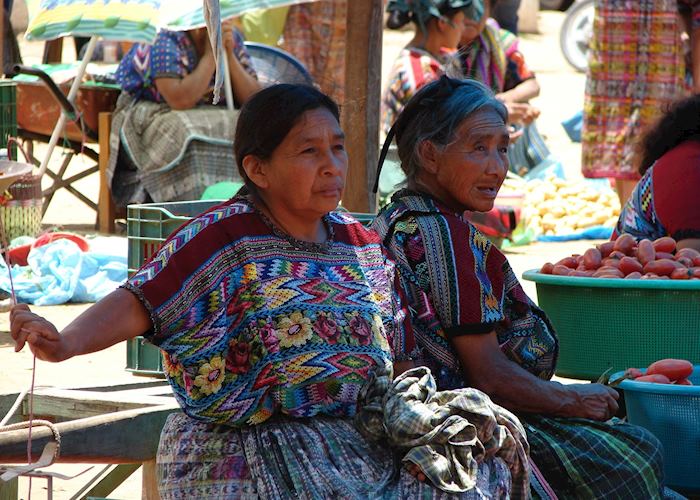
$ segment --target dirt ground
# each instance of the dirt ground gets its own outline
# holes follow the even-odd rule
[[[541,96],[533,102],[543,111],[538,124],[552,150],[563,162],[570,177],[580,175],[580,145],[571,143],[559,123],[582,108],[585,77],[568,66],[560,52],[558,38],[564,14],[545,10],[539,14],[539,33],[522,35],[522,49],[529,64],[536,73],[542,89]],[[36,385],[72,388],[127,383],[139,380],[125,370],[126,358],[125,345],[117,345],[102,352],[73,359],[58,365],[38,362],[36,374]],[[32,359],[27,350],[15,355],[8,331],[7,314],[0,314],[0,394],[14,393],[30,386]],[[52,202],[44,220],[45,225],[93,231],[95,214],[69,193],[59,191]],[[538,267],[547,260],[555,260],[575,252],[580,252],[592,244],[588,241],[552,244],[540,243],[514,249],[508,252],[511,263],[518,274],[525,270]],[[90,305],[72,304],[61,306],[35,308],[60,328],[66,325]],[[410,39],[410,33],[385,31],[383,61],[383,78],[400,48]],[[109,498],[129,500],[141,497],[141,474],[139,470],[113,493]],[[69,499],[86,481],[82,477],[71,481],[54,481],[54,500]],[[41,48],[36,44],[22,43],[25,62],[39,62]],[[80,186],[96,201],[98,187],[97,178],[94,174],[83,181]],[[33,480],[32,499],[47,498],[44,480]],[[67,474],[76,474],[87,466],[78,465],[56,465],[50,469]],[[536,293],[533,283],[525,282],[526,291],[535,299]],[[20,495],[26,499],[27,481],[20,481]],[[54,152],[54,163],[61,156]],[[74,165],[84,160],[76,159]]]

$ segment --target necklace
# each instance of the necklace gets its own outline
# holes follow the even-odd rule
[[[321,241],[311,241],[297,237],[282,224],[274,215],[262,197],[256,194],[252,194],[250,200],[253,206],[276,235],[283,238],[298,247],[324,249],[326,249],[332,241],[334,236],[332,227],[325,215],[321,218],[321,225],[320,229],[322,233]]]

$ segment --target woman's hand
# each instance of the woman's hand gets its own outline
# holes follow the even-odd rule
[[[605,421],[614,416],[617,411],[619,406],[617,402],[619,395],[615,390],[605,385],[594,383],[583,383],[581,384],[572,384],[566,385],[566,388],[571,391],[573,398],[564,404],[557,416],[585,418],[593,420]]]
[[[232,53],[235,48],[235,42],[233,33],[235,24],[232,18],[222,22],[221,28],[222,32],[222,39],[224,47],[227,53]]]
[[[508,119],[509,123],[523,124],[527,125],[533,122],[540,115],[540,111],[538,109],[527,103],[507,102],[503,102],[508,111]]]
[[[61,336],[55,326],[43,317],[31,312],[27,304],[18,304],[11,309],[10,316],[10,332],[15,344],[15,352],[21,351],[25,344],[28,344],[31,351],[40,360],[55,362],[62,361],[69,358],[73,355],[69,342],[65,337]]]
[[[425,482],[426,480],[426,476],[423,472],[421,468],[417,465],[413,463],[410,462],[405,465],[408,471],[408,472],[421,482]]]

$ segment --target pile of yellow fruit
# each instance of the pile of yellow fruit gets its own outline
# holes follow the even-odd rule
[[[583,180],[567,180],[552,176],[544,180],[536,179],[524,182],[510,178],[505,182],[501,192],[505,194],[517,190],[524,193],[523,205],[521,211],[521,222],[536,235],[562,235],[571,234],[595,226],[615,227],[620,211],[619,199],[612,189],[599,190]]]

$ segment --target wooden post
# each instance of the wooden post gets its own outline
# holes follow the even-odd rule
[[[3,5],[0,5],[0,76],[5,76],[4,67],[5,62],[4,57],[4,53],[5,31],[5,17],[6,15],[3,1]]]
[[[160,500],[158,488],[158,480],[156,468],[156,459],[142,463],[142,500]]]
[[[98,221],[98,230],[102,233],[115,233],[115,208],[107,178],[107,170],[110,154],[110,145],[109,145],[111,126],[112,113],[106,112],[99,113],[98,124],[99,150],[99,192],[97,217]]]
[[[19,498],[18,493],[18,478],[15,478],[7,482],[0,481],[0,500],[16,500]]]
[[[376,212],[376,196],[371,192],[374,181],[379,145],[379,114],[381,87],[382,31],[383,11],[383,2],[379,0],[347,0],[347,17],[345,71],[345,100],[342,107],[342,123],[346,136],[346,146],[349,157],[349,167],[345,192],[343,198],[343,206],[352,212],[371,213]]]

